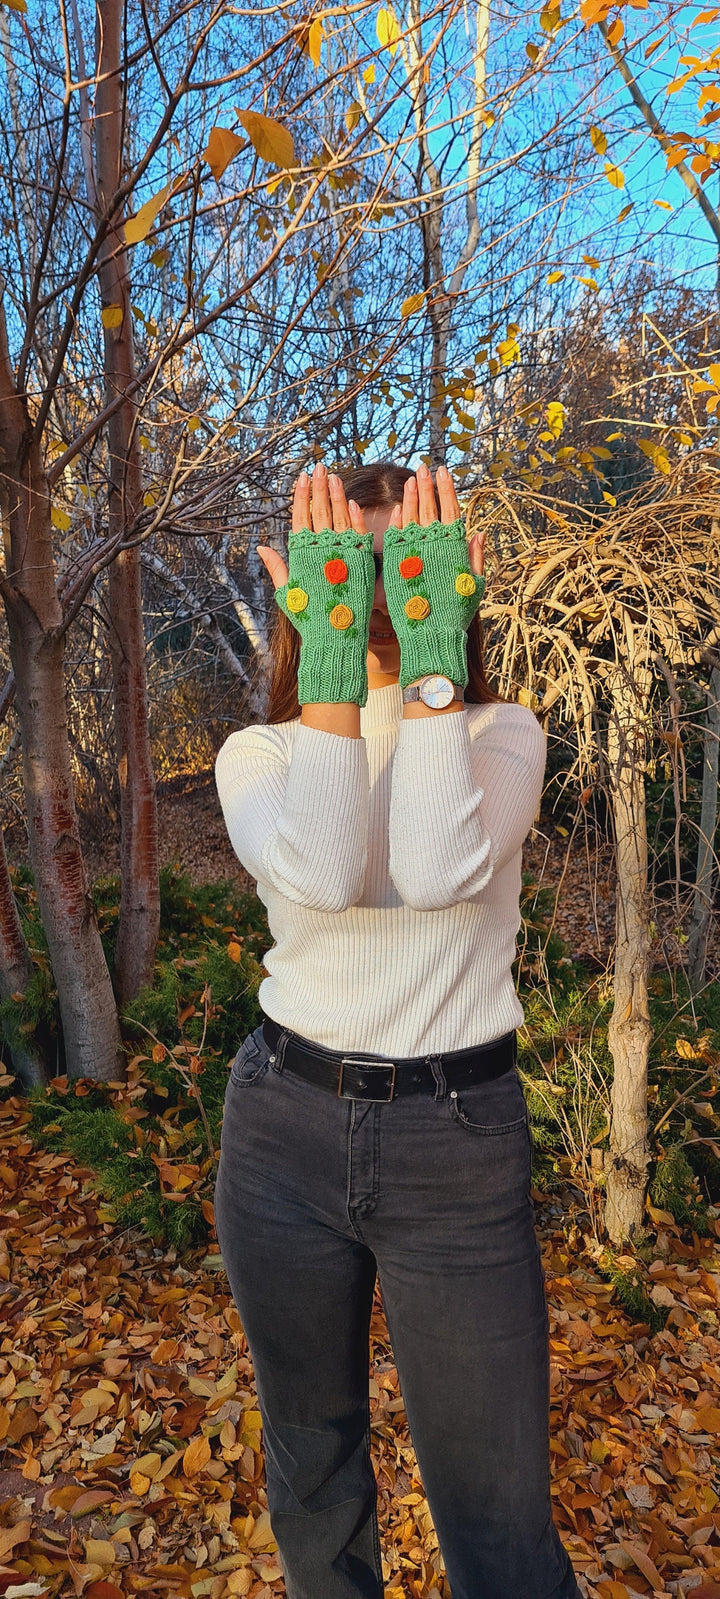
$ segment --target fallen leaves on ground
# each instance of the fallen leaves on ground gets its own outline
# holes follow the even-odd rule
[[[198,1254],[184,1261],[104,1222],[91,1171],[32,1145],[23,1101],[10,1098],[0,1109],[0,1595],[123,1599],[136,1594],[272,1599],[285,1593],[263,1487],[262,1428],[246,1344],[218,1257]],[[646,1272],[653,1301],[668,1310],[667,1324],[657,1333],[628,1317],[591,1257],[567,1243],[555,1203],[538,1202],[548,1286],[551,1332],[553,1502],[558,1525],[588,1599],[630,1599],[637,1594],[720,1599],[720,1244],[670,1228],[657,1234],[656,1255]],[[448,1592],[432,1521],[413,1453],[379,1296],[371,1325],[372,1432],[388,1599],[447,1599]]]

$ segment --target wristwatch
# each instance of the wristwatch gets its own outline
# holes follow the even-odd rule
[[[464,689],[443,675],[435,674],[423,677],[421,681],[403,689],[402,698],[404,703],[420,701],[430,708],[436,709],[447,708],[455,699],[464,703]]]

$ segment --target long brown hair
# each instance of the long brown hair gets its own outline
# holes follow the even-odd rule
[[[271,678],[266,719],[268,723],[280,723],[297,718],[300,714],[297,684],[301,639],[298,631],[283,612],[278,609],[270,641]],[[409,469],[387,461],[339,472],[346,492],[363,510],[375,508],[391,510],[395,504],[402,503],[405,482],[415,474]],[[483,655],[483,630],[478,612],[468,629],[467,644],[468,684],[465,693],[466,703],[481,704],[503,702],[504,698],[491,688],[485,675]]]

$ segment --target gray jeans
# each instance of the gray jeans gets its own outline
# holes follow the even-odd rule
[[[253,1360],[264,1432],[268,1505],[290,1599],[382,1599],[383,1587],[370,1442],[368,1379],[370,1312],[377,1273],[413,1444],[454,1599],[580,1599],[568,1558],[552,1521],[549,1479],[547,1306],[529,1189],[531,1147],[526,1107],[517,1071],[451,1095],[440,1074],[437,1091],[375,1104],[340,1098],[282,1070],[282,1043],[273,1059],[258,1028],[235,1057],[226,1096],[214,1209],[223,1260]]]

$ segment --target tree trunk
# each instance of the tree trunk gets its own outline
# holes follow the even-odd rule
[[[490,15],[489,0],[477,0],[475,15],[476,40],[473,61],[474,95],[465,192],[466,234],[450,279],[446,281],[444,247],[446,199],[441,174],[432,157],[426,123],[428,79],[422,62],[423,52],[421,29],[423,10],[419,0],[410,0],[408,11],[410,26],[403,50],[413,108],[418,150],[417,185],[420,196],[426,195],[419,216],[423,242],[423,279],[431,337],[431,362],[429,378],[428,415],[429,428],[428,455],[432,469],[445,462],[447,443],[447,364],[454,312],[468,268],[481,241],[477,204],[485,107]]]
[[[123,549],[108,570],[108,600],[121,823],[121,903],[115,961],[115,987],[121,1006],[152,981],[160,918],[157,801],[150,740],[139,549]],[[106,399],[108,404],[134,380],[135,369],[128,259],[124,241],[124,208],[113,211],[113,198],[121,181],[124,107],[121,61],[123,5],[120,0],[101,0],[98,11],[95,137],[97,201],[99,212],[113,218],[101,251],[99,275],[103,307],[122,307],[122,324],[104,330]],[[142,471],[136,407],[128,398],[108,422],[109,532],[121,544],[142,505]]]
[[[618,1244],[642,1230],[648,1162],[647,1116],[648,1058],[652,1032],[648,1000],[648,979],[650,963],[650,911],[647,872],[647,844],[645,794],[646,745],[642,711],[636,686],[628,680],[628,666],[614,668],[611,684],[612,707],[609,718],[607,748],[615,834],[617,893],[613,1010],[608,1029],[608,1041],[614,1064],[610,1150],[606,1166],[607,1176],[606,1225],[611,1240]]]
[[[0,450],[6,561],[1,587],[6,613],[21,732],[29,849],[39,906],[58,992],[68,1075],[114,1080],[122,1076],[123,1056],[113,992],[84,868],[74,796],[65,699],[63,617],[56,586],[51,533],[51,505],[38,441],[34,437],[25,402],[16,392],[9,355],[4,309],[0,304]]]
[[[25,992],[33,972],[32,962],[20,921],[12,885],[2,833],[0,830],[0,999],[5,1001]],[[23,1048],[11,1045],[10,1050],[12,1066],[23,1087],[28,1088],[47,1081],[47,1071],[40,1053],[29,1044]]]
[[[720,737],[720,670],[716,667],[711,670],[703,751],[703,777],[701,811],[694,901],[688,948],[688,968],[691,982],[695,988],[700,988],[704,982],[714,885],[714,852],[717,823],[718,799],[718,776]]]

